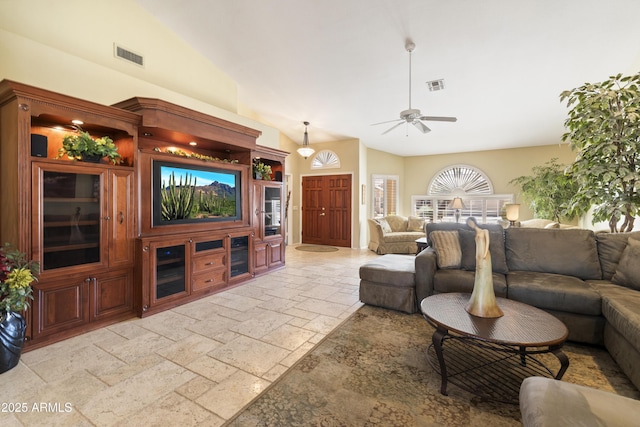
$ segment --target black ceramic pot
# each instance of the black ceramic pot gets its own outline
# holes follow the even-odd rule
[[[23,346],[26,327],[26,323],[21,314],[13,312],[0,312],[0,374],[10,370],[18,364],[21,354]]]
[[[95,163],[100,163],[102,158],[102,156],[98,155],[84,155],[83,153],[82,160],[82,161],[86,162]]]

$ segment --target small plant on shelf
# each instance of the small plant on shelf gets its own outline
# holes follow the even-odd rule
[[[255,178],[258,179],[270,180],[272,171],[271,166],[266,164],[259,161],[253,161],[253,173]]]
[[[58,158],[62,158],[65,155],[71,159],[86,161],[91,161],[98,162],[103,158],[107,158],[114,164],[119,164],[121,157],[117,148],[112,139],[107,136],[95,139],[87,132],[83,130],[78,126],[74,126],[76,133],[67,135],[63,138],[62,145],[58,152]]]

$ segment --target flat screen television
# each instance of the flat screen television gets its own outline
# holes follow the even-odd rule
[[[219,221],[233,221],[240,220],[242,215],[241,196],[241,172],[208,165],[194,165],[153,160],[153,226]]]

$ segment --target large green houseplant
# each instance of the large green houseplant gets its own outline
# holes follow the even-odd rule
[[[535,217],[549,219],[560,222],[565,218],[570,220],[588,210],[589,204],[578,205],[571,203],[578,189],[578,185],[569,172],[566,171],[566,166],[558,163],[555,157],[541,166],[533,166],[531,175],[517,177],[509,182],[520,187],[523,198],[528,204]]]
[[[58,155],[59,159],[65,155],[72,159],[87,161],[98,161],[103,158],[108,158],[112,163],[117,164],[121,157],[116,146],[111,138],[105,136],[95,139],[87,132],[83,130],[79,127],[75,127],[75,133],[71,134],[65,135],[62,142],[62,146],[59,150]]]
[[[616,75],[600,83],[587,83],[577,88],[562,92],[560,97],[570,109],[565,124],[567,131],[562,137],[563,141],[569,141],[570,145],[577,153],[576,161],[570,166],[570,171],[579,186],[572,202],[577,205],[588,203],[594,206],[593,221],[608,221],[611,231],[631,231],[640,209],[640,197],[638,193],[640,182],[640,73],[629,76]],[[624,217],[623,223],[618,230],[617,224]]]

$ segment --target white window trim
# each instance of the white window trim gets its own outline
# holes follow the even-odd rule
[[[375,209],[375,183],[376,179],[395,180],[396,184],[396,199],[395,203],[397,208],[401,207],[400,206],[400,190],[399,192],[400,184],[400,180],[398,175],[372,174],[371,178],[370,205],[370,218],[376,218]],[[384,215],[390,215],[386,206],[386,197],[384,197],[385,204],[384,209]],[[398,214],[398,212],[395,213]]]

